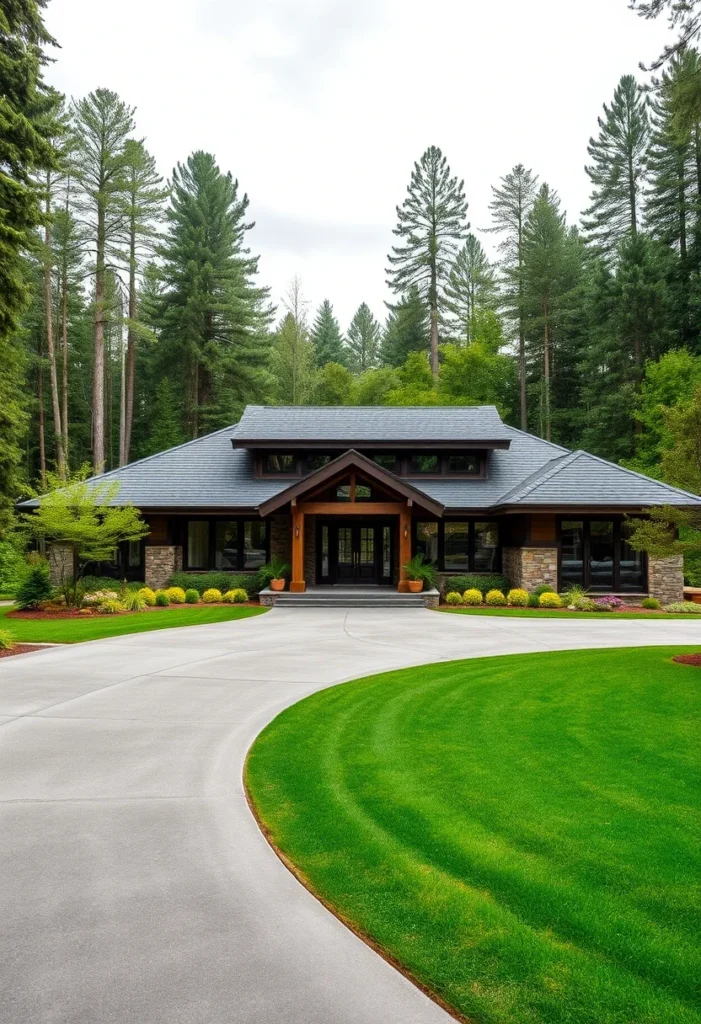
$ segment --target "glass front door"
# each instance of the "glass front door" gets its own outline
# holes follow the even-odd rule
[[[320,523],[317,535],[317,578],[320,583],[349,585],[358,584],[392,584],[393,530],[389,523],[336,522],[329,520]]]

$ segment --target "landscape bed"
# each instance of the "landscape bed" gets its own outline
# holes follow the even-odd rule
[[[344,920],[464,1019],[481,1024],[685,1024],[701,1021],[697,984],[700,969],[698,879],[701,874],[698,738],[701,676],[672,661],[678,647],[517,655],[440,664],[379,675],[321,691],[283,712],[254,742],[245,769],[249,797],[268,837],[302,881]]]
[[[439,608],[440,612],[455,614],[472,615],[506,616],[543,618],[548,617],[556,617],[585,618],[591,620],[597,620],[602,618],[631,619],[647,618],[693,620],[694,614],[681,614],[669,612],[649,610],[634,606],[625,606],[623,610],[587,612],[565,608],[531,608],[488,606],[484,605],[467,607],[459,607],[442,604]]]

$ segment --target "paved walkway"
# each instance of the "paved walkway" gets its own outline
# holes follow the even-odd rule
[[[439,615],[428,611],[275,610],[264,616],[230,623],[137,635],[35,653],[0,661],[0,973],[3,979],[2,1018],[10,1024],[400,1024],[438,1024],[451,1019],[346,929],[292,878],[265,843],[246,805],[240,780],[245,754],[256,734],[284,707],[331,683],[386,669],[441,659],[578,647],[701,643],[701,624],[693,621],[538,620]]]

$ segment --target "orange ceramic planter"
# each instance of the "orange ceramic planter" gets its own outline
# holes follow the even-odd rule
[[[408,586],[409,592],[414,593],[420,593],[423,588],[423,580],[408,580]]]
[[[270,582],[270,589],[273,591],[283,591],[285,587],[285,582],[284,578],[280,579],[272,579]]]

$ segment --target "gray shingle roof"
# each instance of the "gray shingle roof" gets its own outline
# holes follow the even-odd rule
[[[233,433],[234,444],[253,440],[279,442],[290,441],[395,442],[408,441],[510,441],[510,434],[494,406],[444,407],[312,407],[294,406],[280,407],[248,406]]]
[[[510,449],[489,452],[487,479],[433,479],[411,478],[408,482],[445,506],[448,512],[452,509],[480,510],[553,506],[586,509],[600,507],[643,507],[667,504],[680,505],[701,504],[700,498],[578,450],[574,452],[500,423],[501,434],[511,441]],[[261,503],[289,486],[290,480],[254,478],[254,455],[246,449],[231,447],[239,432],[235,425],[95,478],[95,482],[119,480],[121,487],[117,502],[131,502],[143,509],[198,509],[217,510],[256,509]],[[410,440],[425,440],[420,430],[423,413],[439,414],[470,413],[470,408],[391,410],[395,412],[418,414]],[[322,410],[327,418],[337,413],[346,425],[346,407]],[[377,408],[368,408],[371,423],[378,423]],[[24,507],[30,507],[37,502],[26,502]]]

